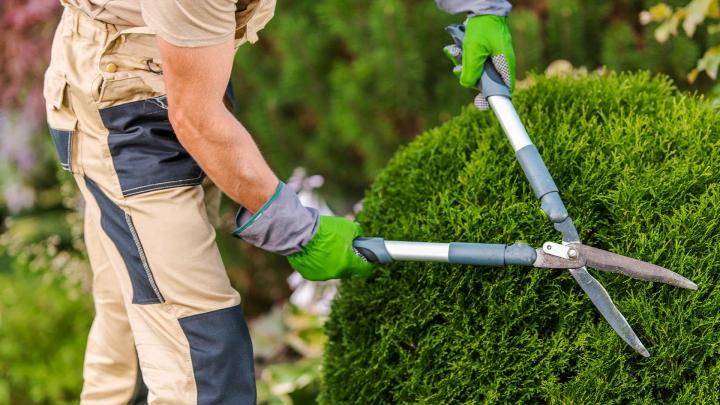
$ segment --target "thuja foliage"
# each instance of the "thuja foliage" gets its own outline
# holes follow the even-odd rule
[[[528,403],[717,403],[720,399],[720,250],[720,119],[706,101],[678,92],[667,78],[638,73],[570,78],[536,78],[536,84],[515,94],[513,101],[546,162],[585,243],[671,268],[697,282],[700,291],[694,292],[594,271],[653,355],[643,359],[617,337],[567,271],[513,267],[491,268],[422,263],[396,263],[378,267],[370,279],[343,282],[326,327],[329,341],[325,357],[323,403]],[[511,243],[520,240],[536,246],[560,239],[541,211],[493,114],[468,109],[444,125],[423,134],[393,158],[369,191],[359,219],[368,234],[399,240]]]

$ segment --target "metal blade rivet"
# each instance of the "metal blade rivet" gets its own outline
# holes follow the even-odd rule
[[[570,249],[567,254],[569,258],[573,259],[577,258],[578,254],[576,250],[574,249]]]

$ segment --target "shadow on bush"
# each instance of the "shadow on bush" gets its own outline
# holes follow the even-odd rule
[[[720,292],[717,288],[720,264],[720,192],[717,181],[720,170],[720,119],[705,100],[678,93],[668,79],[647,74],[570,77],[566,79],[535,77],[536,84],[516,94],[514,103],[545,160],[586,243],[670,268],[694,280],[701,287],[697,293],[594,271],[653,355],[649,360],[638,356],[614,333],[566,271],[517,268],[486,268],[402,262],[378,268],[371,279],[343,282],[326,327],[329,339],[324,366],[323,404],[528,402],[609,403],[645,402],[716,403],[720,400]],[[559,240],[537,203],[492,113],[467,109],[458,117],[439,128],[428,131],[395,156],[370,190],[360,220],[368,234],[394,239],[509,243],[522,240],[537,246],[547,240]]]

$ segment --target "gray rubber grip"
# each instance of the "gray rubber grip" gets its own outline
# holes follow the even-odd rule
[[[385,244],[384,239],[380,238],[367,238],[361,237],[354,240],[352,244],[356,252],[364,257],[368,261],[374,263],[389,263],[393,261],[392,257],[387,250]]]
[[[505,83],[493,64],[489,57],[486,61],[480,81],[480,88],[483,96],[487,98],[493,96],[505,96],[503,97],[511,98],[510,88]]]
[[[533,266],[537,258],[537,254],[536,250],[527,244],[519,243],[515,243],[515,244],[508,246],[505,251],[505,265]]]
[[[545,195],[551,192],[558,192],[557,187],[552,177],[544,163],[535,145],[528,145],[516,152],[516,156],[537,198],[540,199]]]
[[[556,191],[545,194],[541,199],[541,207],[548,217],[553,223],[557,223],[562,222],[569,216],[568,212],[561,199],[560,194]]]
[[[490,244],[464,243],[456,242],[449,245],[449,263],[460,264],[490,266],[503,266],[505,262],[505,253],[506,245],[502,244]]]

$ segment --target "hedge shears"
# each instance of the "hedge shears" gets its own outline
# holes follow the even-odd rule
[[[684,277],[663,267],[585,245],[581,241],[576,228],[561,198],[557,187],[537,149],[529,137],[511,101],[510,89],[489,59],[479,83],[481,91],[476,106],[489,104],[500,123],[515,153],[516,157],[542,208],[556,230],[562,234],[562,243],[545,242],[541,248],[535,248],[523,243],[516,243],[512,245],[456,242],[452,243],[438,243],[395,241],[387,241],[381,238],[358,238],[352,243],[355,250],[369,261],[376,263],[389,263],[395,261],[423,261],[482,266],[505,266],[512,265],[554,269],[567,269],[609,324],[622,339],[642,356],[649,357],[649,353],[601,284],[588,272],[587,268],[622,274],[636,279],[663,283],[696,291],[698,286]],[[455,45],[445,49],[460,61],[465,31],[463,25],[457,24],[445,28],[454,39]]]

